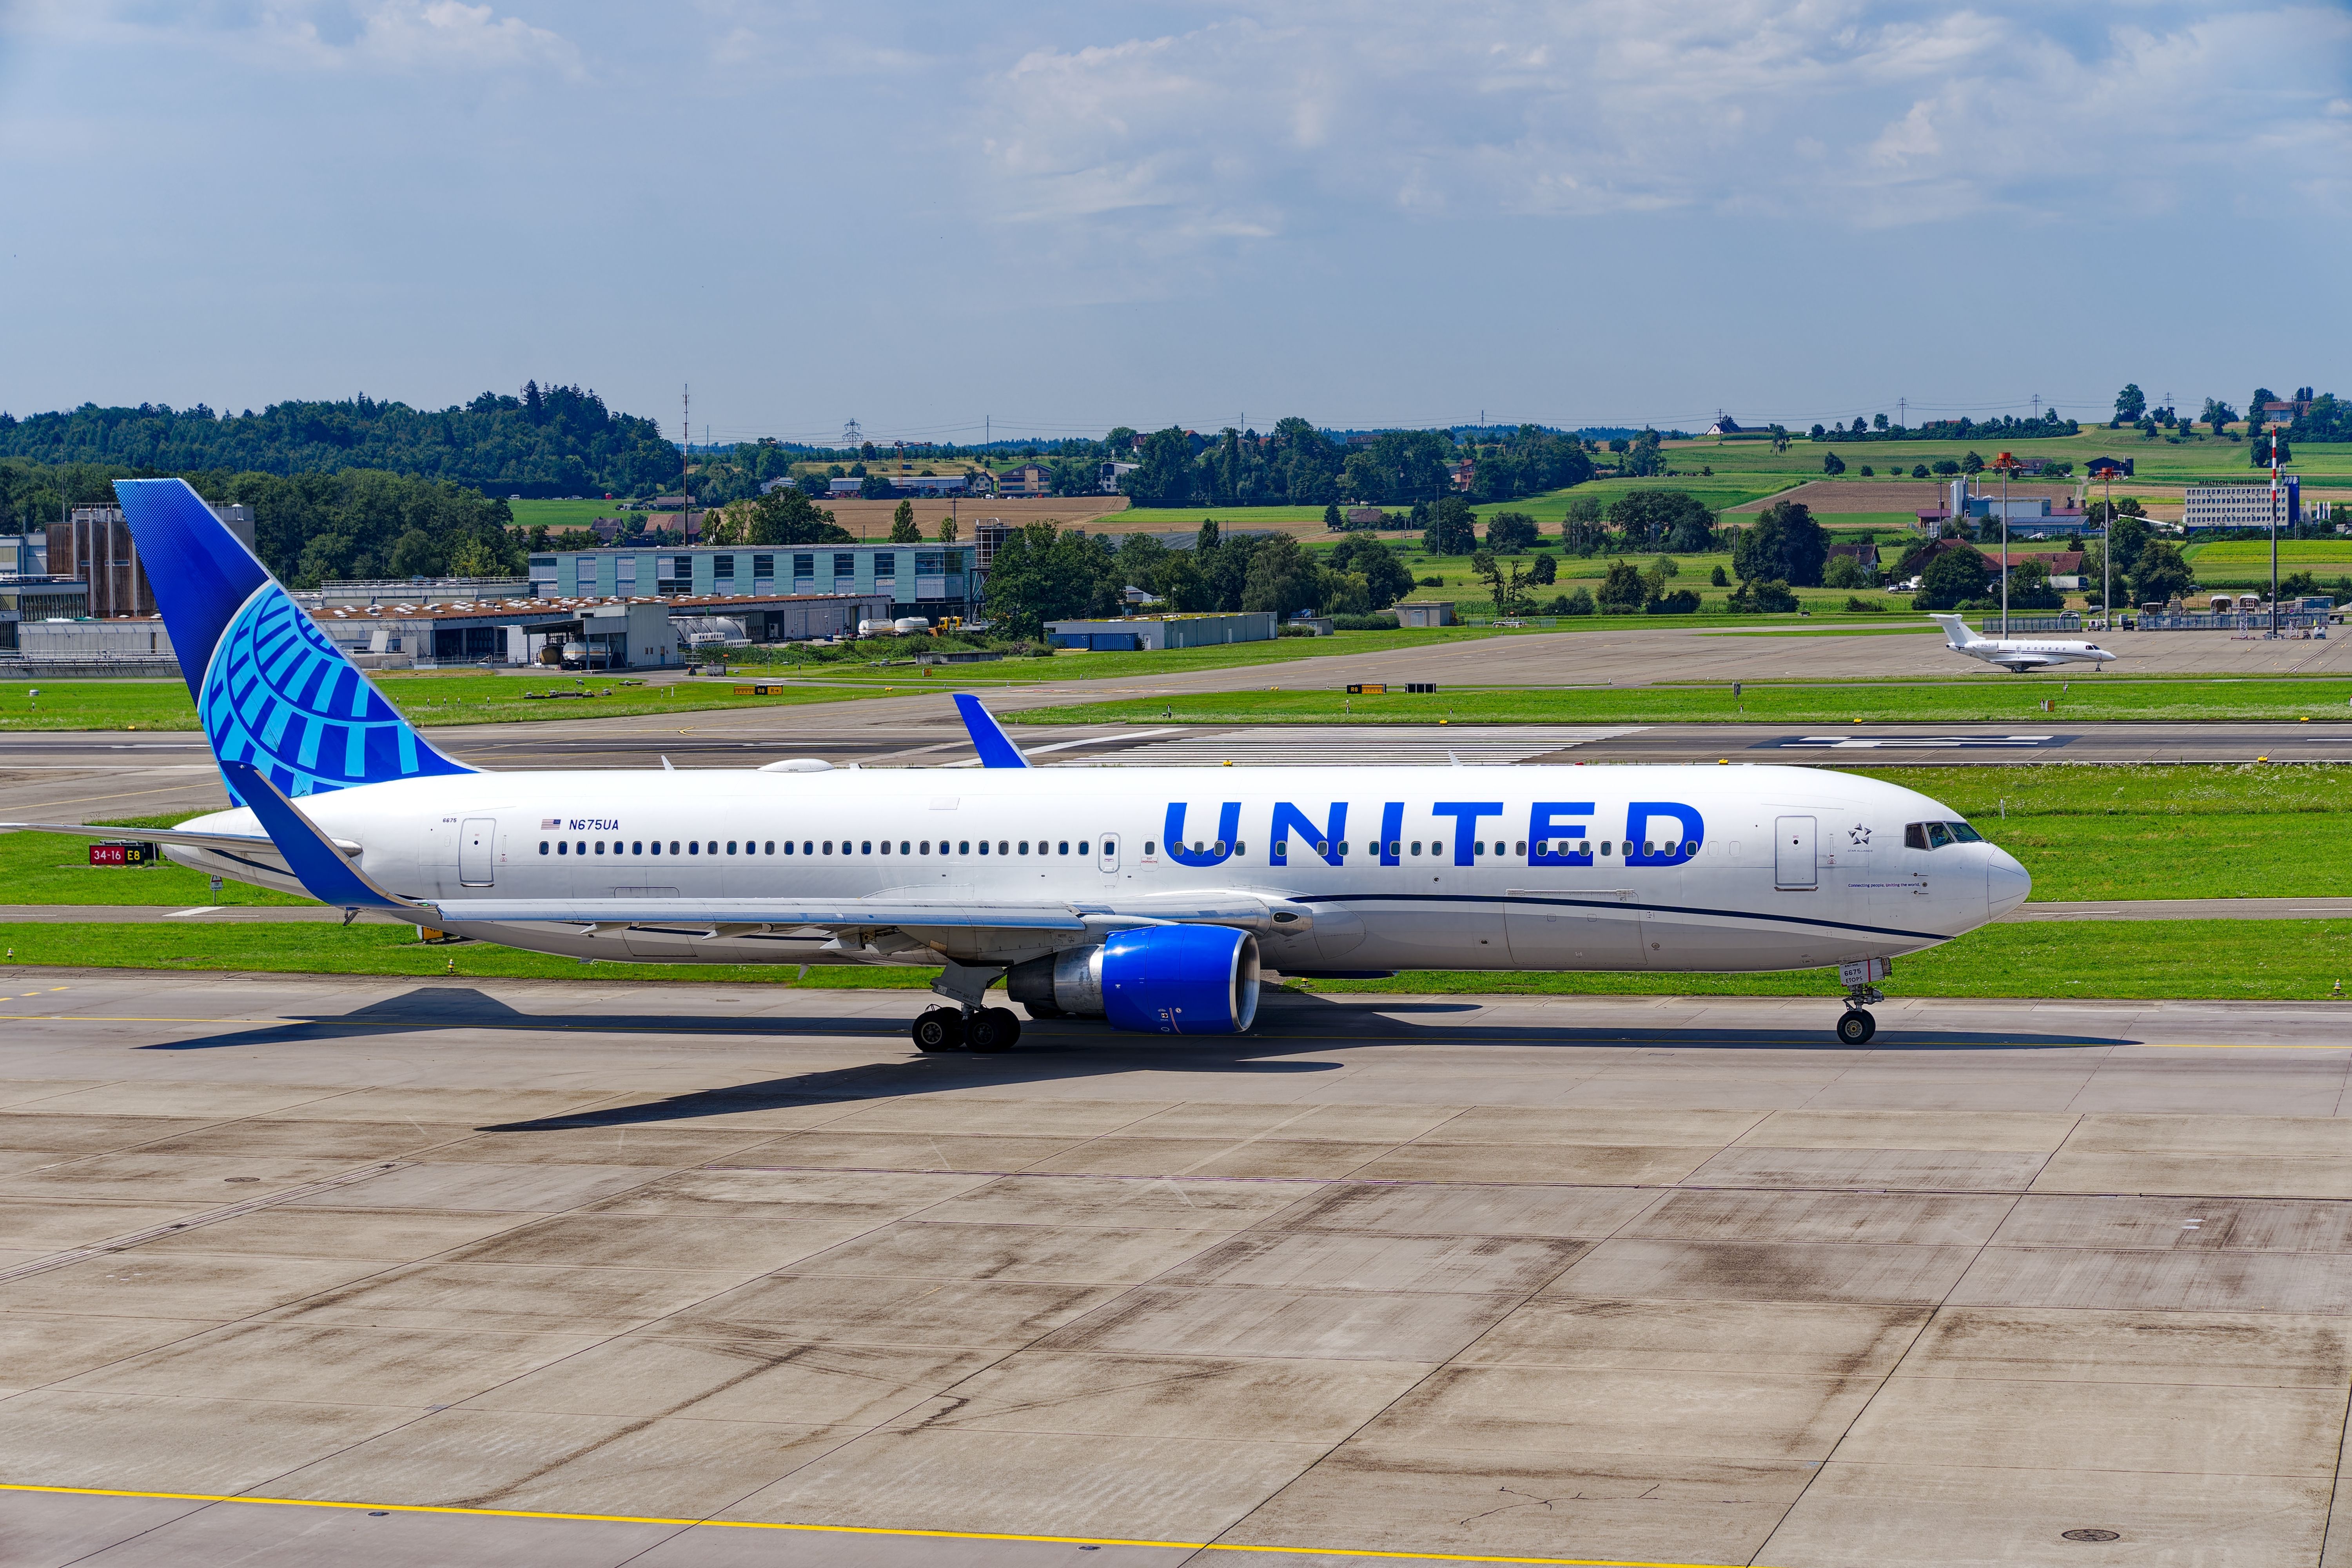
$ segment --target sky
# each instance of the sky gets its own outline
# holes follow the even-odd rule
[[[835,440],[851,417],[872,437],[942,440],[1310,418],[1329,427],[1514,422],[1701,427],[1720,408],[1747,423],[2060,411],[2104,418],[2126,380],[2187,407],[2308,384],[2336,392],[2352,312],[2352,4],[1864,4],[1860,0],[1203,4],[936,5],[827,0],[0,0],[0,407],[19,415],[91,401],[236,409],[360,393],[430,408],[536,380],[583,385],[677,430],[689,384],[694,439]]]

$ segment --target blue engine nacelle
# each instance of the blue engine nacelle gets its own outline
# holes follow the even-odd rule
[[[1013,966],[1007,973],[1007,992],[1034,1016],[1103,1016],[1120,1029],[1163,1034],[1234,1034],[1247,1031],[1255,1017],[1260,979],[1258,947],[1251,933],[1222,927],[1170,925],[1119,932],[1100,945],[1042,957]]]

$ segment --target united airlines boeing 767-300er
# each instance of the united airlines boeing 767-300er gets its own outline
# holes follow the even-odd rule
[[[940,1005],[913,1022],[922,1049],[1005,1049],[1020,1023],[985,994],[999,979],[1032,1017],[1103,1017],[1122,1030],[1234,1034],[1252,1027],[1262,965],[1292,975],[1383,973],[1400,969],[1763,971],[1836,966],[1847,994],[1838,1037],[1864,1043],[1890,960],[1973,931],[2027,897],[2028,873],[1944,805],[1903,786],[1825,771],[1777,766],[1032,768],[973,697],[957,698],[983,765],[973,771],[839,768],[797,760],[750,770],[482,772],[444,754],[414,730],[183,480],[118,481],[116,489],[235,806],[154,834],[175,861],[213,873],[542,953],[656,962],[915,964],[940,967]],[[91,835],[120,830],[9,824]]]

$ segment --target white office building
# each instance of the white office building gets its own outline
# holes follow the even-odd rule
[[[2255,483],[2190,485],[2186,489],[2183,522],[2186,529],[2268,529],[2274,519],[2283,529],[2301,521],[2299,478],[2289,476],[2283,478],[2275,505],[2269,481]]]

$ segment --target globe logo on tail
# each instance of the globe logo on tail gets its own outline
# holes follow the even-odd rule
[[[276,583],[266,583],[248,598],[226,628],[208,664],[199,700],[199,720],[218,759],[249,763],[291,797],[407,777],[471,772],[432,749]]]

